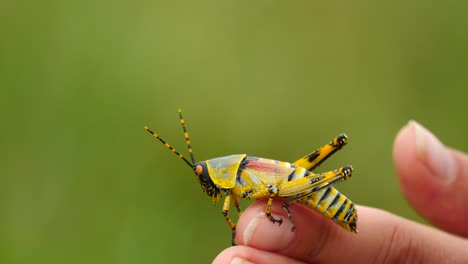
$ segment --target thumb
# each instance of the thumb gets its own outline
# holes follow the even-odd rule
[[[443,229],[452,233],[468,237],[468,226],[466,222],[468,218],[468,155],[446,147],[430,132],[416,121],[411,121],[401,129],[395,140],[393,157],[401,188],[404,195],[417,212],[434,224]]]

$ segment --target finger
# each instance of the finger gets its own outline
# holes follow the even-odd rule
[[[449,232],[463,236],[468,238],[468,156],[463,153],[447,148],[432,134],[426,129],[414,121],[410,121],[407,126],[402,128],[395,139],[393,157],[401,188],[405,197],[417,212],[436,225]]]
[[[285,256],[280,254],[261,250],[245,246],[234,246],[236,247],[231,247],[225,250],[218,255],[213,262],[213,264],[224,264],[228,263],[233,264],[297,264],[305,263]]]
[[[432,228],[410,221],[380,210],[366,207],[358,206],[359,219],[358,228],[359,234],[347,232],[332,221],[300,204],[292,204],[289,208],[296,222],[296,230],[291,232],[289,221],[285,220],[281,226],[271,223],[265,215],[266,200],[257,202],[248,208],[239,220],[236,238],[239,244],[263,250],[277,253],[306,262],[331,263],[383,263],[404,261],[408,263],[420,263],[427,261],[434,263],[447,263],[447,261],[458,261],[462,260],[468,263],[468,241]],[[282,209],[282,201],[278,199],[273,205],[272,211],[275,216],[287,219]]]

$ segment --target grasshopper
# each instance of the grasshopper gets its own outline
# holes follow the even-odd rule
[[[214,204],[224,194],[222,213],[232,231],[232,243],[234,244],[236,226],[229,216],[229,208],[232,200],[239,214],[243,213],[239,205],[239,199],[256,199],[267,198],[268,202],[265,211],[266,216],[271,222],[281,224],[284,219],[272,217],[271,208],[275,197],[283,197],[288,200],[283,204],[283,208],[292,224],[291,232],[295,230],[295,223],[291,213],[288,208],[292,203],[297,202],[315,210],[350,232],[357,232],[357,212],[353,203],[331,185],[350,178],[353,170],[350,165],[344,166],[332,171],[316,174],[311,172],[328,158],[347,144],[347,138],[346,134],[340,134],[327,144],[292,163],[263,158],[248,156],[244,154],[232,155],[196,162],[194,157],[190,139],[186,128],[181,109],[178,109],[179,117],[190,156],[191,162],[187,159],[159,136],[145,125],[145,129],[187,164],[194,172],[204,192],[213,199]]]

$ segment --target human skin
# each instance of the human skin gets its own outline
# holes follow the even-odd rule
[[[290,231],[291,223],[285,220],[281,226],[271,223],[265,216],[264,209],[267,201],[261,200],[248,207],[240,218],[237,226],[236,239],[239,245],[225,249],[212,262],[216,264],[227,263],[270,263],[449,263],[468,263],[468,155],[445,146],[430,132],[415,121],[411,121],[400,130],[395,140],[393,148],[393,159],[401,190],[406,199],[413,208],[436,227],[431,227],[402,218],[380,209],[363,206],[357,206],[359,216],[358,227],[359,234],[349,233],[324,217],[300,204],[292,204],[289,209],[293,212],[296,225],[295,233]],[[275,199],[272,211],[275,217],[287,218],[281,204],[286,200]]]

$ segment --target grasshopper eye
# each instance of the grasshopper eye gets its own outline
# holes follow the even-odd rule
[[[201,175],[203,171],[203,169],[201,165],[198,165],[196,166],[194,172],[195,170],[196,175]]]

